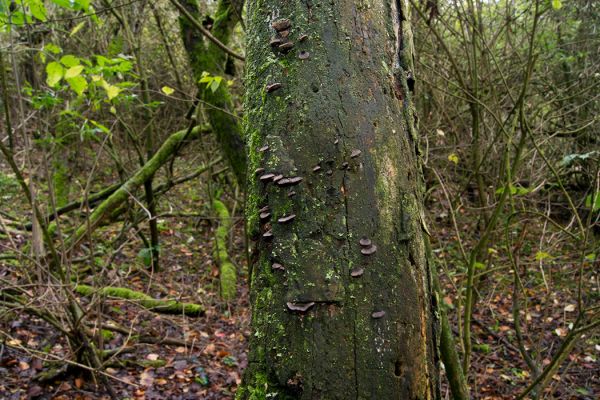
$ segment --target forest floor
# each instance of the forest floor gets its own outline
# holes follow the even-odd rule
[[[160,218],[162,271],[150,274],[139,255],[141,245],[136,241],[122,249],[107,274],[111,282],[161,298],[172,298],[202,304],[207,310],[201,317],[169,316],[148,311],[129,301],[108,299],[103,311],[103,321],[124,327],[128,333],[105,333],[103,348],[117,352],[110,360],[106,372],[120,398],[141,399],[232,399],[247,363],[247,340],[250,334],[250,319],[243,226],[240,218],[234,221],[230,251],[238,268],[238,298],[226,305],[218,299],[218,269],[213,256],[215,220],[201,216]],[[109,399],[101,385],[81,370],[70,370],[42,383],[37,377],[58,365],[66,365],[62,360],[70,356],[68,344],[58,333],[40,320],[17,309],[8,311],[0,306],[0,399]],[[512,274],[506,273],[503,279],[490,279],[482,283],[479,303],[475,313],[471,383],[473,399],[511,399],[523,389],[532,378],[516,347],[512,315]],[[574,283],[559,291],[541,290],[538,280],[535,286],[530,286],[531,294],[525,319],[528,324],[524,334],[543,349],[539,360],[547,364],[568,331],[573,315]],[[554,377],[544,397],[550,399],[597,399],[600,394],[600,345],[597,334],[582,340]],[[431,210],[438,242],[434,244],[434,254],[447,271],[456,271],[452,229],[442,210],[433,206]],[[168,198],[170,214],[195,212],[210,217],[210,209],[201,206],[192,183],[174,189]],[[563,283],[576,280],[572,261],[555,257],[545,267],[546,274]],[[452,309],[456,306],[454,281],[460,280],[461,272],[451,272],[443,281],[449,294],[443,300]],[[11,262],[0,259],[0,276],[6,281],[20,281]],[[182,342],[174,345],[137,343],[132,339],[137,335],[146,335],[159,340],[173,339]],[[98,237],[107,242],[119,233],[119,223],[98,230]],[[501,267],[508,262],[497,253],[491,267]],[[1,235],[0,246],[9,246],[7,235]],[[443,399],[451,398],[444,382]],[[83,305],[89,300],[82,298]],[[92,307],[91,313],[99,311]]]

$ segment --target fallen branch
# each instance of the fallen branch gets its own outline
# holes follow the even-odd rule
[[[204,307],[198,304],[188,303],[184,303],[173,300],[163,299],[155,299],[143,293],[126,288],[114,287],[106,287],[98,289],[87,285],[76,285],[75,291],[84,296],[90,296],[96,294],[100,294],[121,299],[132,300],[149,310],[161,313],[170,314],[184,314],[188,316],[196,316],[204,314]]]
[[[156,152],[152,158],[131,177],[104,201],[97,206],[89,217],[88,221],[80,226],[70,238],[67,243],[67,249],[72,250],[85,236],[88,231],[92,232],[102,221],[112,211],[125,202],[133,192],[157,172],[157,170],[167,162],[176,149],[180,149],[180,145],[183,140],[192,140],[198,138],[205,129],[200,126],[193,128],[189,135],[187,130],[183,130],[173,134],[168,138]]]

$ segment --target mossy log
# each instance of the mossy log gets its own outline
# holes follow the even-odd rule
[[[178,302],[178,301],[166,299],[155,299],[143,293],[126,288],[116,287],[95,288],[87,285],[75,285],[75,291],[81,295],[86,296],[90,296],[97,293],[116,298],[134,301],[147,309],[156,312],[167,314],[184,314],[188,316],[198,316],[204,314],[204,307],[198,304]]]
[[[182,141],[187,140],[192,140],[198,138],[205,129],[203,127],[197,126],[190,131],[182,130],[169,136],[148,162],[105,200],[97,206],[89,217],[88,221],[80,226],[70,238],[68,242],[67,248],[71,249],[79,243],[85,236],[88,229],[93,231],[112,211],[126,201],[133,192],[157,172],[157,170],[167,162],[173,154],[181,148]]]
[[[219,200],[213,200],[213,208],[217,215],[219,222],[219,226],[216,231],[216,257],[220,267],[220,291],[221,297],[225,300],[231,300],[235,298],[236,294],[236,287],[237,275],[236,268],[230,260],[227,250],[227,245],[228,233],[231,227],[231,220],[229,212],[223,202]]]

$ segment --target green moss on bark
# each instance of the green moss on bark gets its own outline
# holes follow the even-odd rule
[[[76,285],[75,291],[84,296],[90,296],[96,294],[101,294],[107,296],[134,301],[145,308],[156,312],[168,314],[184,314],[190,316],[197,316],[203,314],[205,310],[200,304],[184,303],[172,300],[155,299],[141,292],[134,291],[128,288],[114,287],[95,288],[87,285]]]
[[[215,251],[216,257],[220,267],[220,291],[221,297],[225,300],[233,300],[236,296],[237,286],[236,288],[237,276],[237,272],[235,266],[231,263],[227,249],[228,238],[231,227],[231,220],[230,215],[224,203],[216,199],[213,202],[213,208],[218,218],[219,224],[215,234],[216,247]]]

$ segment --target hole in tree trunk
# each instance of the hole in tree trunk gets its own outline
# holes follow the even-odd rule
[[[396,377],[400,377],[402,374],[402,370],[401,363],[400,361],[396,361],[395,364],[394,373]]]

